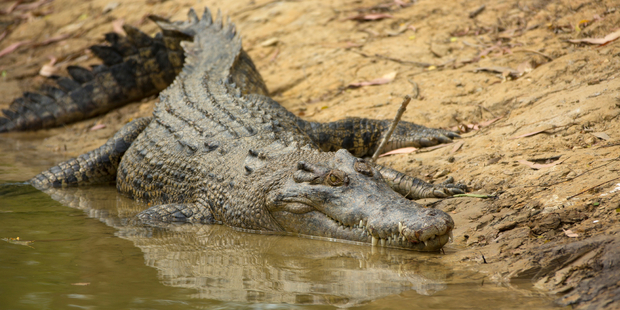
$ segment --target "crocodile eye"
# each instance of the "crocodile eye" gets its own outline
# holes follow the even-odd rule
[[[328,185],[333,186],[339,186],[348,184],[349,180],[347,176],[344,172],[337,170],[332,170],[327,177],[327,181]]]

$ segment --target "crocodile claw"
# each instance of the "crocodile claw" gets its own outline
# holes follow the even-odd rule
[[[445,193],[449,196],[451,196],[459,194],[463,194],[467,191],[467,187],[465,184],[459,183],[454,183],[454,177],[450,177],[443,182],[436,185],[435,186],[440,188],[444,190]]]
[[[448,197],[448,195],[444,189],[435,189],[434,191],[433,189],[433,193],[435,197],[436,198],[444,198]]]

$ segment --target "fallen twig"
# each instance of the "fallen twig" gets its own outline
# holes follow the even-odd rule
[[[407,106],[411,100],[411,96],[407,95],[406,95],[403,100],[399,109],[387,133],[386,134],[383,138],[371,159],[372,162],[375,162],[384,146],[391,136],[394,130],[401,118],[406,109]]]
[[[568,197],[565,199],[569,200],[586,192],[600,186],[613,181],[620,179],[620,177],[616,177],[618,178],[611,179],[596,185],[592,187],[586,189],[574,195]]]
[[[351,51],[360,55],[367,58],[371,58],[371,57],[383,59],[395,62],[402,64],[414,65],[415,66],[426,68],[432,66],[431,64],[413,61],[403,60],[386,56],[379,54],[369,55],[365,53],[355,51],[351,50]]]
[[[453,197],[464,197],[481,198],[485,199],[492,198],[496,198],[496,196],[489,195],[483,194],[457,194],[452,196]]]
[[[469,13],[469,18],[473,18],[472,19],[479,15],[479,14],[483,12],[486,7],[486,5],[482,4],[484,5],[482,5],[473,11]]]
[[[560,164],[566,160],[566,158],[559,160],[546,164],[539,164],[525,160],[519,160],[518,163],[522,164],[531,168],[532,169],[536,170],[546,168],[552,167],[556,165]]]
[[[422,148],[417,151],[418,153],[429,152],[437,149],[442,148],[449,146],[453,146],[458,143],[456,142],[452,142],[454,143],[441,144],[429,147]]]
[[[30,40],[26,40],[18,42],[17,42],[10,45],[1,51],[0,52],[0,58],[6,55],[11,53],[16,50],[20,47],[24,45],[28,44],[32,41]]]
[[[551,128],[543,129],[545,130],[540,130],[532,132],[517,136],[509,138],[510,140],[533,136],[541,133],[545,133],[549,134],[549,132],[547,131],[553,130],[557,128],[556,126],[552,126]]]
[[[0,14],[8,15],[9,14],[13,12],[17,6],[21,4],[24,0],[18,0],[6,9],[1,11],[0,10]]]

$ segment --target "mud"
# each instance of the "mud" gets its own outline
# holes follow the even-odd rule
[[[557,303],[583,309],[614,308],[620,298],[620,241],[618,220],[620,216],[620,126],[618,120],[620,113],[620,40],[601,45],[567,42],[571,39],[601,38],[619,29],[620,7],[616,1],[485,1],[477,0],[440,3],[424,0],[413,3],[397,1],[164,1],[142,0],[122,3],[104,14],[111,1],[57,0],[31,11],[18,11],[0,16],[0,26],[9,33],[0,43],[0,50],[23,40],[39,42],[67,33],[70,38],[42,46],[21,48],[0,58],[0,107],[7,107],[12,99],[46,81],[38,72],[54,56],[58,75],[68,65],[97,63],[86,47],[101,42],[104,33],[112,31],[114,22],[120,19],[153,34],[157,26],[145,21],[146,14],[157,14],[177,20],[184,19],[187,8],[210,6],[230,15],[244,39],[244,46],[259,68],[274,98],[294,113],[311,120],[330,121],[352,116],[392,119],[404,95],[412,93],[414,83],[420,87],[420,98],[411,102],[402,119],[431,127],[463,129],[501,117],[488,126],[462,133],[462,145],[383,157],[378,162],[432,182],[441,182],[449,175],[468,184],[475,193],[494,197],[486,199],[467,197],[420,202],[450,212],[457,224],[450,250],[457,250],[453,263],[490,274],[498,283],[517,278],[531,279],[539,289],[557,294]],[[150,114],[157,99],[152,97],[90,120],[40,132],[2,134],[2,139],[18,145],[21,151],[51,160],[74,157],[101,145],[129,120]],[[40,171],[26,170],[0,165],[2,179],[26,180]],[[395,71],[395,80],[385,85],[350,88],[346,85],[378,78]],[[389,14],[391,18],[367,21],[346,19],[357,14]],[[537,170],[523,164],[521,160],[540,165]],[[5,9],[13,2],[3,2],[0,8]],[[470,17],[484,3],[484,10]],[[104,129],[89,130],[100,123]]]

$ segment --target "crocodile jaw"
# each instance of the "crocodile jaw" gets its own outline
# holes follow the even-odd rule
[[[273,217],[285,231],[306,236],[321,237],[336,241],[349,241],[365,243],[373,246],[409,249],[419,251],[437,251],[447,243],[451,237],[454,224],[451,218],[441,211],[417,207],[419,211],[432,210],[438,212],[439,219],[416,216],[415,224],[412,218],[388,223],[383,221],[387,217],[379,218],[362,219],[356,224],[350,225],[340,222],[317,210],[300,214],[282,210],[270,213]],[[295,209],[302,209],[298,205]]]

